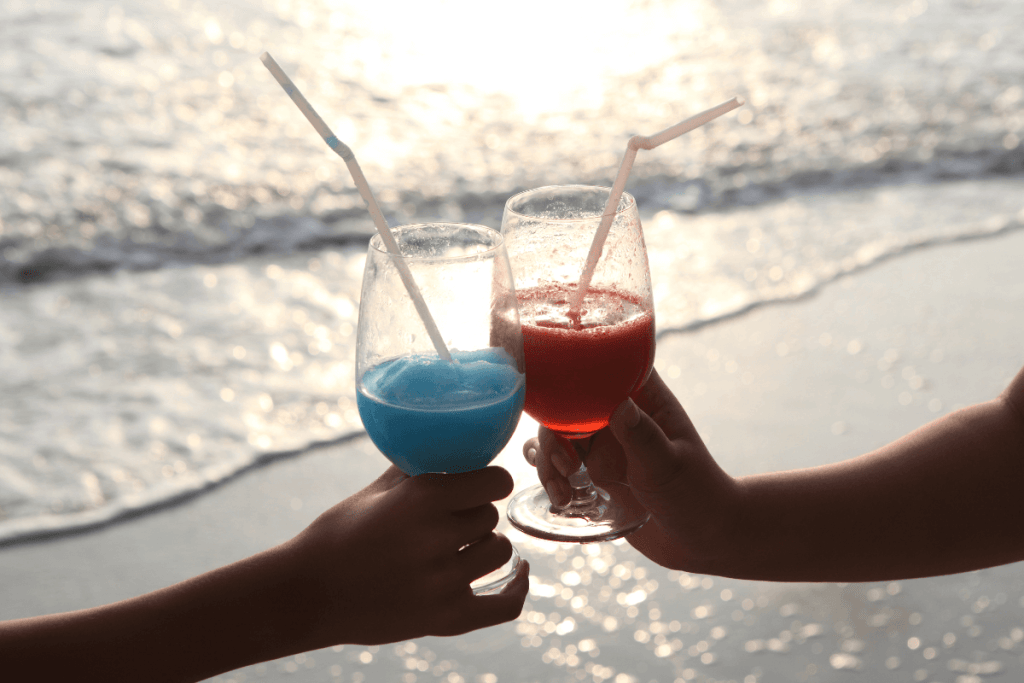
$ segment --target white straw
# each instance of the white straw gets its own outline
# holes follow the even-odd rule
[[[695,129],[744,104],[744,100],[738,96],[730,100],[698,114],[651,136],[634,136],[629,141],[605,208],[576,291],[570,301],[570,317],[578,316],[584,299],[589,287],[606,239],[617,211],[619,202],[635,158],[639,149],[649,150]]]
[[[260,59],[331,149],[335,151],[345,162],[360,194],[366,203],[377,230],[385,244],[388,251],[395,257],[393,261],[438,354],[447,361],[452,361],[452,357],[437,327],[405,261],[401,257],[401,251],[350,148],[338,139],[268,52],[264,52]]]

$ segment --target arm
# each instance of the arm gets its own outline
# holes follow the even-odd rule
[[[247,559],[159,591],[109,605],[73,612],[0,623],[0,662],[5,670],[45,678],[63,676],[71,678],[84,671],[103,676],[110,681],[142,680],[175,681],[198,680],[249,663],[286,655],[295,649],[284,645],[292,635],[309,629],[298,617],[297,602],[308,602],[311,596],[289,567],[289,556],[296,551],[290,542]]]
[[[918,577],[962,572],[1024,559],[1024,536],[1016,522],[1024,512],[1024,369],[999,398],[949,414],[872,453],[830,466],[740,478],[740,513],[736,518],[736,543],[725,571],[739,575],[770,580],[859,581]]]
[[[999,398],[943,417],[874,452],[832,465],[738,478],[729,477],[715,462],[682,407],[657,375],[615,411],[609,427],[593,437],[586,463],[594,479],[628,480],[636,500],[652,513],[651,521],[627,538],[636,549],[663,566],[703,573],[759,580],[790,581],[861,581],[908,578],[961,572],[1024,559],[1024,535],[1014,523],[1024,512],[1024,368]],[[538,439],[529,440],[523,449],[554,500],[565,500],[564,475],[579,466],[576,455],[562,448],[552,433],[542,429]]]
[[[378,644],[427,635],[452,635],[514,619],[519,613],[526,595],[528,566],[499,595],[473,596],[468,583],[504,563],[512,553],[507,539],[492,532],[499,518],[492,503],[511,492],[511,477],[498,467],[460,475],[428,475],[410,479],[393,467],[373,484],[328,511],[292,540],[257,555],[150,594],[92,609],[0,623],[0,669],[40,679],[77,676],[83,671],[102,672],[108,681],[194,681],[253,663],[339,643]]]

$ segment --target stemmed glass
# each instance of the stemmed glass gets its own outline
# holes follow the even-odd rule
[[[553,432],[585,459],[580,442],[607,425],[613,410],[647,379],[653,364],[655,345],[653,298],[647,255],[635,199],[624,192],[581,309],[570,313],[570,305],[611,190],[607,188],[584,186],[551,186],[525,191],[510,198],[506,204],[501,227],[513,270],[522,324],[527,381],[525,411]],[[584,465],[568,478],[573,497],[565,507],[554,507],[542,486],[536,485],[517,494],[506,508],[511,525],[537,538],[564,542],[595,542],[615,539],[634,531],[650,518],[648,513],[630,495],[627,483],[602,481],[595,487]]]
[[[358,410],[369,436],[381,452],[409,476],[435,472],[466,472],[486,467],[508,443],[520,420],[524,399],[525,383],[522,338],[511,270],[501,233],[488,227],[468,224],[428,223],[392,229],[402,255],[455,362],[443,359],[435,348],[395,266],[395,257],[388,253],[379,234],[370,240],[362,285],[357,336],[356,382]],[[476,594],[496,592],[513,578],[520,558],[514,548],[512,558],[502,567],[470,584]]]

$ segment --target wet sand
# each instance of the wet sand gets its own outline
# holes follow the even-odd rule
[[[1024,577],[1018,564],[941,578],[862,584],[771,584],[685,574],[659,568],[622,543],[578,547],[543,543],[511,531],[509,535],[533,566],[531,595],[519,621],[454,639],[429,638],[377,648],[339,647],[258,665],[213,679],[223,681],[432,681],[495,683],[499,681],[736,681],[844,680],[973,682],[984,680],[1020,680],[1024,672]],[[798,302],[767,306],[695,331],[665,335],[659,340],[657,366],[684,403],[715,456],[732,475],[823,464],[867,452],[955,408],[995,397],[1024,362],[1024,231],[916,251],[837,280]],[[364,436],[245,472],[213,492],[90,532],[0,548],[0,619],[88,607],[155,589],[261,550],[294,535],[322,511],[373,478],[388,464]],[[518,454],[520,442],[536,427],[526,418],[500,460],[524,487],[531,473]]]

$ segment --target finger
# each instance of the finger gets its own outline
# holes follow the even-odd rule
[[[511,494],[514,484],[511,475],[502,467],[492,466],[471,472],[451,474],[425,474],[412,478],[415,488],[438,500],[441,507],[451,511],[475,508],[488,503],[506,498]]]
[[[456,635],[514,620],[520,615],[529,589],[529,562],[521,559],[515,578],[511,581],[497,594],[472,596],[467,601],[452,605],[447,624],[438,635]]]
[[[606,427],[600,430],[591,437],[591,446],[586,458],[586,465],[592,479],[598,479],[625,482],[627,478],[626,460],[621,446],[610,429]]]
[[[695,438],[699,440],[698,433],[684,409],[672,392],[660,377],[656,370],[652,370],[651,374],[647,382],[631,396],[634,402],[659,425],[663,427],[663,432],[670,441],[679,438],[690,440]]]
[[[538,463],[542,460],[546,461],[546,465],[563,477],[567,477],[579,469],[581,462],[578,452],[569,440],[542,426],[538,432],[538,441],[540,448],[538,455]]]
[[[528,561],[524,559],[519,562],[515,577],[497,594],[476,596],[473,601],[482,607],[488,619],[485,625],[491,625],[515,619],[520,614],[529,589],[529,580],[530,566]]]
[[[537,458],[540,446],[539,441],[535,436],[523,443],[523,452],[524,458],[530,465],[537,466],[536,460]]]
[[[536,458],[538,477],[547,492],[551,502],[558,506],[565,506],[571,499],[571,488],[567,479],[568,475],[578,470],[581,462],[575,450],[570,443],[551,431],[542,427],[539,433],[539,442],[540,448]]]
[[[459,553],[459,570],[465,578],[467,584],[501,567],[512,557],[513,549],[511,542],[502,534],[490,533],[488,536],[462,549]]]
[[[524,600],[529,587],[529,576],[530,566],[528,560],[522,559],[517,568],[516,577],[500,591],[499,595],[519,594],[522,593],[522,599]]]
[[[626,454],[630,480],[643,487],[645,482],[664,484],[675,479],[681,472],[681,464],[676,456],[674,446],[658,422],[637,406],[630,398],[616,408],[612,415],[609,427]]]
[[[500,515],[496,507],[491,502],[473,509],[456,511],[452,516],[452,521],[449,526],[457,549],[480,541],[490,535],[500,520]]]

